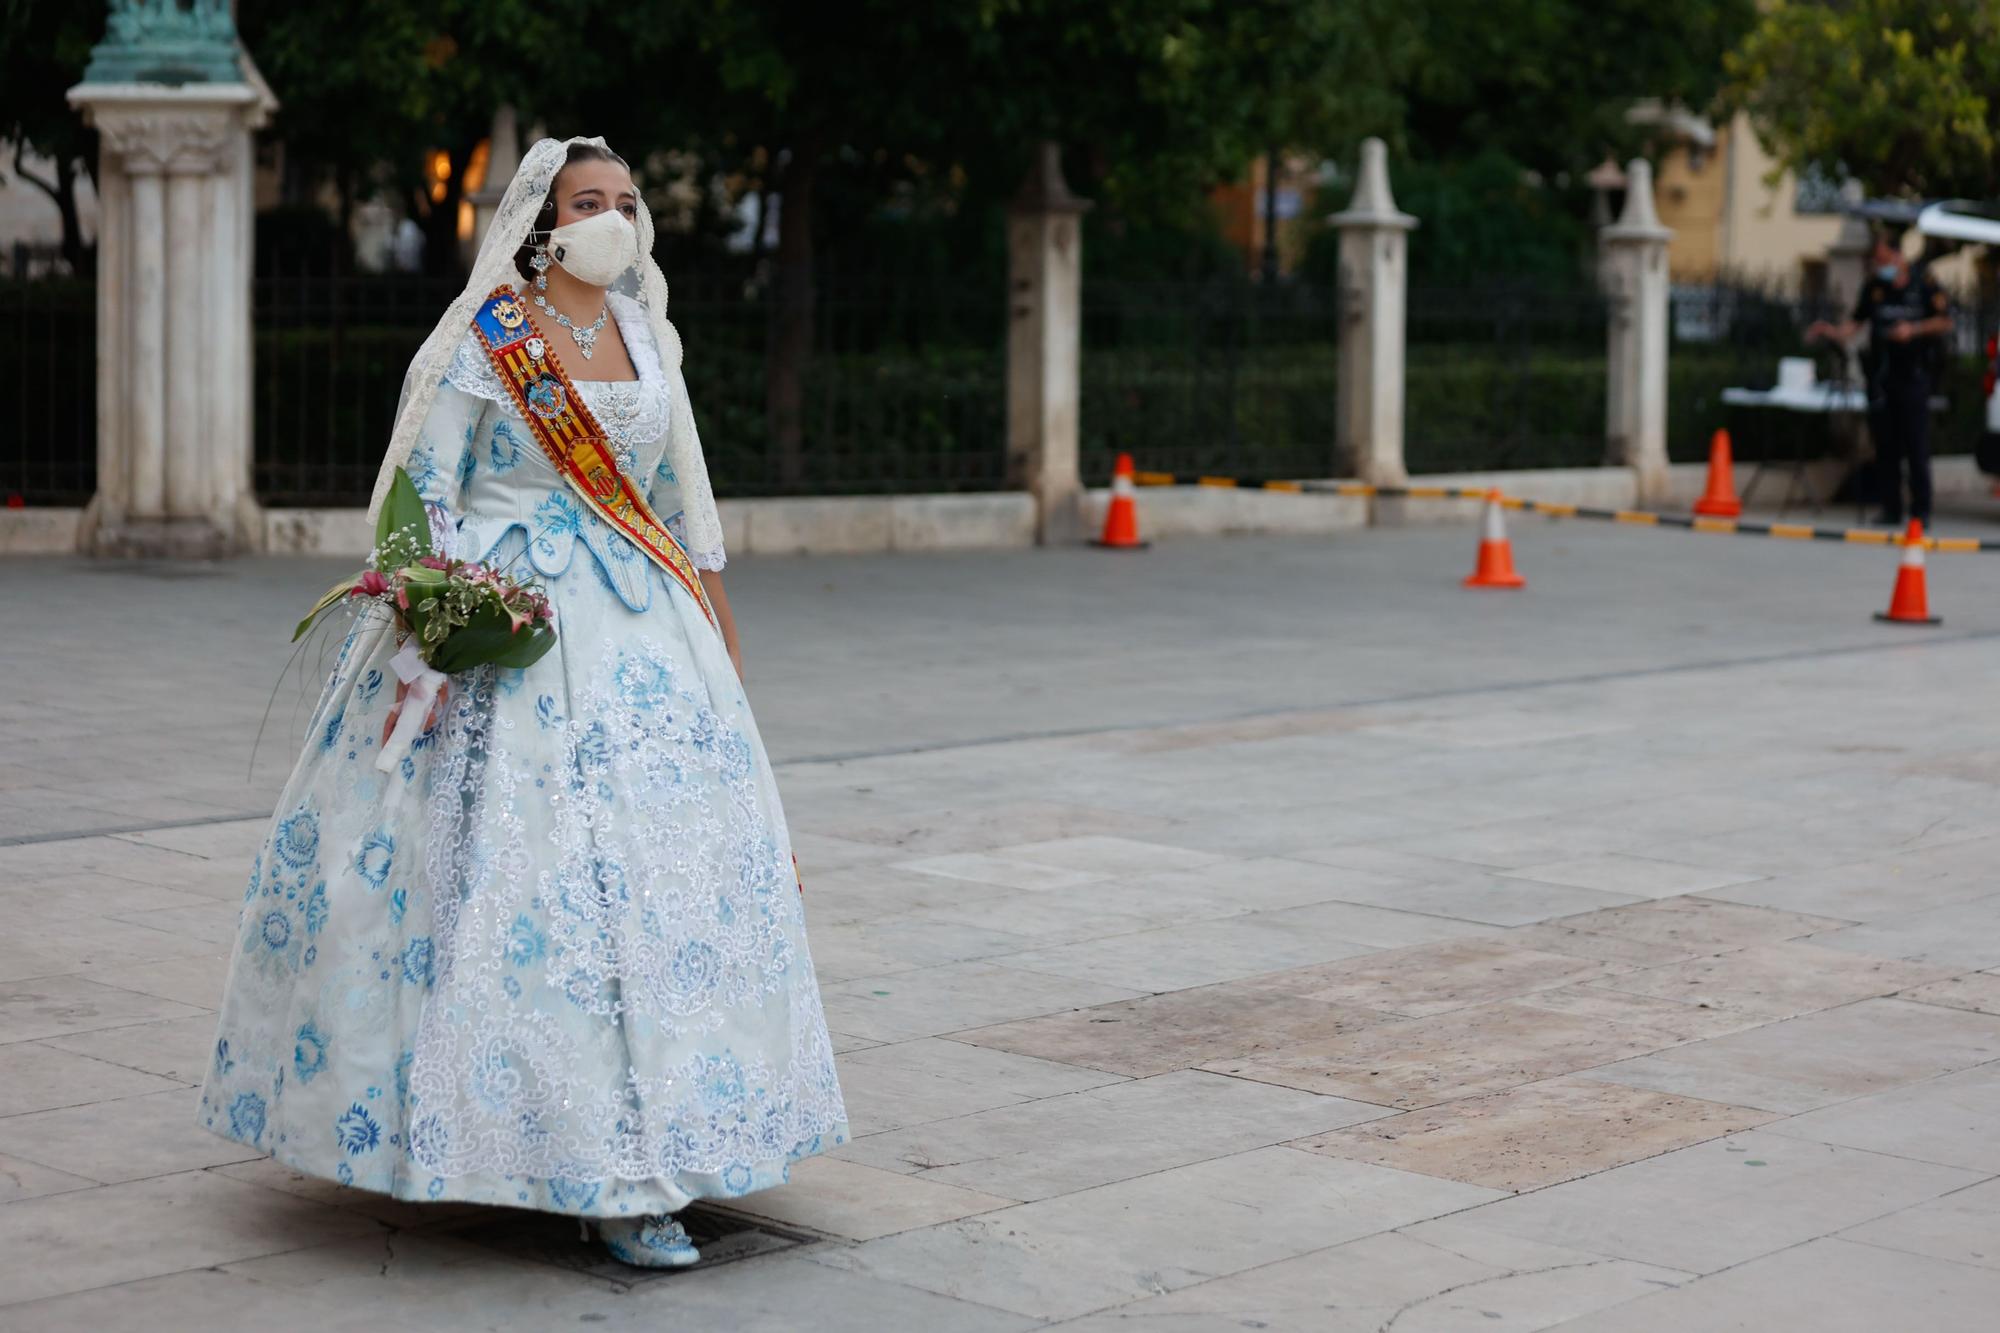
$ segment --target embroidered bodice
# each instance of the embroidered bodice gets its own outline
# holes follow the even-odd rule
[[[607,433],[627,474],[637,476],[641,461],[656,466],[663,453],[671,416],[671,398],[643,311],[629,298],[612,292],[608,300],[639,377],[629,381],[580,380],[571,375],[577,391]],[[447,382],[503,409],[519,421],[512,402],[477,338],[469,332],[459,345],[447,374]],[[552,337],[558,354],[569,368],[579,364],[580,357],[559,332]]]
[[[462,558],[485,559],[515,530],[525,534],[529,562],[546,578],[566,572],[578,540],[590,550],[606,582],[634,611],[647,609],[654,584],[665,578],[640,551],[581,504],[543,453],[475,336],[470,331],[459,345],[408,468],[421,493],[455,523],[453,550]],[[675,423],[675,387],[666,377],[642,306],[615,292],[609,296],[613,317],[639,378],[627,381],[572,380],[579,395],[606,433],[624,470],[647,494],[648,501],[678,539],[685,532],[677,478],[667,460],[667,444]],[[689,551],[697,568],[719,570],[725,563],[724,551]],[[550,344],[571,370],[582,362],[558,330]]]

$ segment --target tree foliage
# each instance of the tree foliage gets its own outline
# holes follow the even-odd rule
[[[56,3],[52,0],[0,0],[0,112],[0,142],[9,150],[0,163],[0,174],[26,181],[50,196],[62,218],[64,255],[74,272],[86,268],[89,247],[78,220],[76,191],[79,181],[94,172],[96,136],[66,102],[66,91],[79,81],[91,48],[103,33],[105,10],[103,3]],[[46,171],[31,170],[25,160],[29,151],[50,163]]]
[[[1763,142],[1784,167],[1856,179],[1873,195],[1991,197],[2000,186],[2000,5],[1991,0],[1842,0],[1814,3],[1777,0],[1727,60],[1729,104],[1746,109]]]
[[[1684,0],[1668,7],[1649,0],[1431,0],[1417,7],[1421,58],[1413,68],[1406,125],[1407,147],[1415,155],[1436,160],[1499,152],[1548,180],[1582,173],[1609,154],[1619,158],[1641,146],[1647,132],[1626,122],[1626,112],[1638,98],[1656,98],[1701,112],[1712,106],[1723,78],[1723,58],[1755,21],[1755,0]]]
[[[352,0],[336,5],[299,5],[280,0],[241,0],[237,16],[239,31],[281,103],[271,133],[284,144],[293,194],[323,179],[335,187],[344,214],[358,196],[386,186],[426,225],[428,267],[443,269],[454,263],[457,216],[474,147],[488,134],[495,108],[512,101],[530,112],[588,71],[574,21],[598,7],[581,0]],[[435,199],[425,169],[428,150],[444,150],[453,168]]]

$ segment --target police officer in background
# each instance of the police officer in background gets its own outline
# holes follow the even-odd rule
[[[1932,487],[1929,439],[1929,404],[1953,324],[1948,296],[1923,270],[1914,268],[1902,252],[1899,232],[1877,230],[1871,255],[1872,272],[1864,283],[1852,316],[1841,323],[1816,322],[1805,331],[1807,342],[1823,337],[1846,344],[1866,325],[1871,338],[1863,362],[1867,372],[1870,430],[1876,455],[1878,494],[1883,507],[1874,521],[1894,527],[1904,524],[1902,465],[1907,461],[1911,516],[1929,525],[1932,515]]]

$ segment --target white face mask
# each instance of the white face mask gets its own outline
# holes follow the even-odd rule
[[[607,287],[637,262],[638,255],[637,232],[631,221],[620,212],[613,211],[600,214],[556,228],[549,233],[547,244],[550,257],[576,278],[592,286]]]

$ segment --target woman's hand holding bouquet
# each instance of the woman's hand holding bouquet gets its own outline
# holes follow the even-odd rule
[[[436,554],[432,545],[428,511],[408,473],[399,468],[378,520],[375,547],[365,568],[331,588],[299,624],[293,637],[296,642],[333,608],[360,602],[385,610],[394,620],[402,648],[390,664],[401,682],[376,766],[383,771],[393,769],[421,733],[436,721],[448,675],[488,665],[523,669],[538,660],[555,644],[552,607],[538,586],[510,578],[505,570]]]

